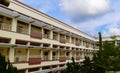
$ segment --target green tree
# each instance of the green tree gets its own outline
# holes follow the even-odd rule
[[[94,62],[94,68],[95,66],[94,70],[95,72],[100,73],[105,73],[107,71],[115,71],[113,72],[118,71],[120,71],[120,46],[119,45],[115,45],[115,40],[112,41],[114,42],[110,42],[106,41],[102,43],[100,40],[99,44],[100,43],[99,45],[99,49],[98,53],[95,54],[93,58]],[[101,36],[101,33],[99,33],[99,36]],[[101,39],[103,38],[98,38]]]
[[[6,57],[0,54],[0,73],[18,73],[17,68],[12,66],[12,65],[9,60],[7,61],[6,62]]]
[[[72,63],[67,62],[69,63],[67,63],[67,67],[64,71],[64,73],[81,73],[81,69],[80,64],[75,63],[74,58],[72,58]]]
[[[82,63],[81,69],[81,73],[92,73],[93,71],[93,64],[92,59],[91,61],[89,57],[85,57],[85,59]]]

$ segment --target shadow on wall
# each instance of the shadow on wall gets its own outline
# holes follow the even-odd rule
[[[0,0],[0,4],[7,6],[9,6],[10,2],[9,0]]]

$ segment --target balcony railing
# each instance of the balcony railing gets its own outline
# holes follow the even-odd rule
[[[49,56],[47,55],[48,56],[43,56],[42,59],[44,61],[48,61],[49,60]]]
[[[52,59],[53,60],[58,60],[58,57],[57,56],[53,56]]]
[[[11,30],[11,25],[9,24],[1,23],[0,25],[0,29],[5,30]]]
[[[47,39],[51,39],[50,38],[49,34],[43,34],[43,37]]]
[[[41,62],[41,58],[29,58],[29,65],[31,65],[40,64]]]
[[[53,36],[53,40],[58,40],[58,37],[57,36]]]
[[[60,38],[60,43],[66,43],[66,40],[64,38]]]
[[[80,60],[80,57],[76,57],[76,60]]]
[[[23,62],[27,61],[27,56],[21,56],[23,55],[19,56],[15,56],[15,62]]]
[[[69,60],[72,58],[68,56],[67,55],[66,59]]]
[[[43,39],[42,38],[42,34],[40,33],[35,32],[31,32],[30,36],[33,38]]]
[[[60,57],[59,60],[59,62],[66,62],[66,57]]]
[[[80,46],[80,43],[76,43],[76,46]]]
[[[28,29],[17,27],[17,32],[19,33],[28,34]]]

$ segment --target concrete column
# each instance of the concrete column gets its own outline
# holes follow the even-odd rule
[[[70,51],[70,60],[72,57],[72,51]]]
[[[58,42],[60,39],[60,33],[58,33]]]
[[[68,52],[64,51],[64,57],[66,57],[66,53]]]
[[[29,23],[28,26],[28,34],[32,33],[31,32],[31,23]]]
[[[41,28],[42,37],[44,37],[44,28]]]
[[[14,62],[14,51],[15,51],[14,47],[10,47],[9,52],[9,58],[10,62]]]
[[[16,32],[17,28],[17,19],[15,18],[13,18],[12,22],[12,26],[11,30]]]
[[[28,69],[24,72],[27,73],[28,73]]]
[[[54,51],[50,50],[49,55],[49,59],[52,60],[52,52]]]
[[[30,48],[27,48],[27,61],[29,61],[30,55]],[[30,42],[28,42],[27,44],[29,47],[30,43]]]
[[[83,40],[81,40],[81,45],[84,46],[83,44]]]
[[[50,39],[53,39],[53,31],[51,29],[50,34]]]
[[[10,62],[14,62],[14,58],[15,48],[14,47],[10,47],[9,50],[9,58]],[[15,44],[15,39],[11,39],[11,43],[10,41],[11,44]]]
[[[30,53],[30,48],[28,48],[27,51],[27,61],[29,61]]]
[[[40,56],[43,61],[43,50],[41,50],[41,55]]]
[[[42,67],[41,66],[39,70],[42,71]]]
[[[70,35],[70,44],[72,42],[71,37]]]
[[[60,57],[60,52],[59,50],[57,54],[59,60]]]

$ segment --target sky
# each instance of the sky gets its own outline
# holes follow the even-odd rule
[[[120,35],[120,4],[120,0],[19,0],[22,2],[40,11],[61,21],[78,29],[79,29],[84,32],[92,36],[98,37],[98,32],[101,32],[103,37],[111,36],[116,35]]]

